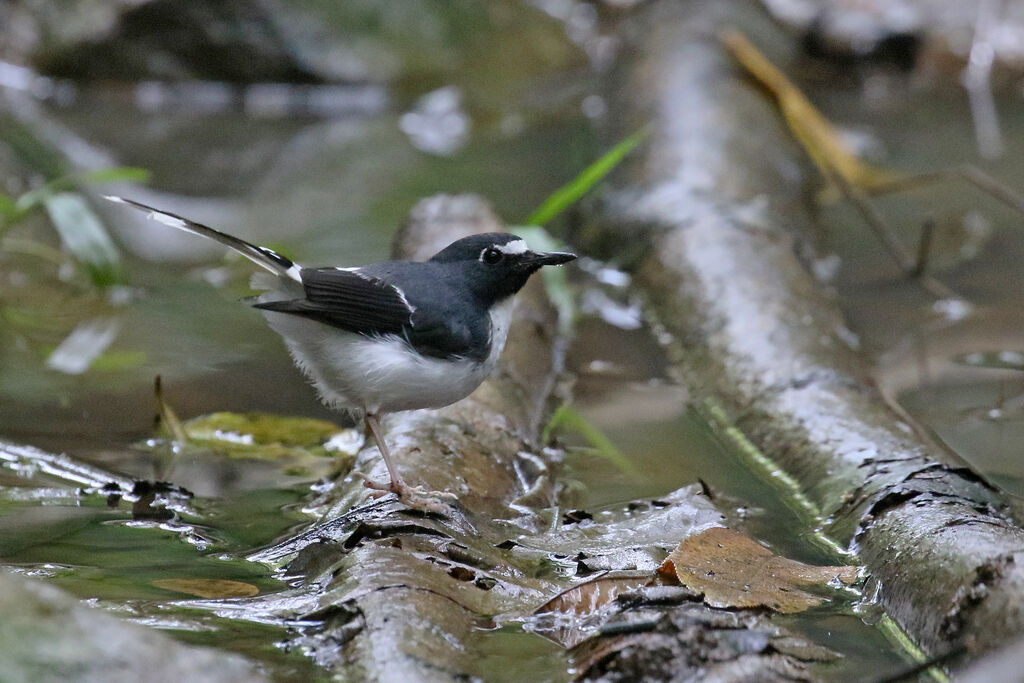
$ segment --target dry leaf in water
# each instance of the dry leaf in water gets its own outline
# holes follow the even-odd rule
[[[825,598],[804,589],[826,590],[839,582],[848,586],[856,581],[858,568],[854,566],[813,566],[778,556],[744,534],[730,529],[715,527],[687,538],[670,555],[665,567],[671,563],[680,582],[689,588],[703,592],[705,604],[718,608],[767,607],[782,613],[800,612],[823,602]]]
[[[259,594],[259,589],[255,585],[238,581],[222,579],[186,578],[182,579],[162,579],[151,582],[153,586],[164,589],[209,599],[249,597]]]
[[[559,594],[537,609],[534,613],[556,612],[573,615],[584,615],[594,613],[615,600],[620,594],[650,584],[654,578],[649,574],[633,576],[614,576],[600,577],[578,585]]]
[[[536,609],[533,616],[538,617],[532,627],[535,632],[568,648],[574,646],[583,640],[604,621],[603,610],[623,593],[643,587],[658,580],[649,573],[631,573],[626,575],[603,575],[564,591]]]

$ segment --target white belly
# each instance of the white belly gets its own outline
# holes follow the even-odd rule
[[[348,332],[297,316],[265,311],[269,325],[283,337],[296,364],[311,380],[325,404],[335,408],[375,413],[441,407],[465,398],[493,372],[506,342],[513,303],[511,298],[491,311],[491,351],[484,361],[460,360],[443,360],[418,355],[399,337],[371,338]]]

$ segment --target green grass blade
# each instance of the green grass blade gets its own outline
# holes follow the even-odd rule
[[[542,440],[547,443],[554,431],[561,429],[579,434],[591,444],[590,452],[609,461],[623,472],[630,474],[636,474],[637,470],[632,461],[622,453],[600,429],[587,420],[570,404],[564,403],[555,412],[543,431]]]
[[[104,168],[72,174],[70,178],[77,183],[94,184],[117,182],[148,183],[151,174],[147,169],[127,166],[117,166]]]
[[[606,176],[634,149],[647,137],[649,130],[645,127],[631,135],[617,144],[600,158],[585,169],[574,179],[554,192],[543,203],[524,223],[528,225],[543,226],[578,200]]]
[[[0,193],[0,235],[14,223],[13,219],[17,213],[15,199],[7,194]]]
[[[0,215],[5,216],[15,213],[15,200],[7,194],[0,193]]]

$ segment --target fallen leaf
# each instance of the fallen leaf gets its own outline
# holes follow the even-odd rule
[[[684,586],[703,592],[706,605],[719,608],[767,607],[782,613],[796,613],[820,604],[825,598],[806,589],[822,592],[838,584],[849,585],[857,580],[858,567],[852,566],[819,566],[809,565],[776,555],[741,532],[719,527],[714,527],[686,539],[670,554],[665,566],[670,562],[674,566],[675,574]]]
[[[554,597],[535,611],[535,613],[556,612],[567,614],[584,615],[593,613],[612,602],[622,593],[650,584],[654,578],[645,572],[643,575],[622,577],[600,577],[578,585]]]
[[[658,578],[647,572],[632,572],[624,574],[617,571],[614,576],[605,573],[560,593],[535,610],[534,616],[539,618],[533,624],[533,631],[566,647],[572,647],[582,641],[604,621],[602,609],[615,602],[618,596],[626,592],[659,582]]]
[[[243,413],[219,412],[191,419],[184,426],[191,439],[214,441],[218,440],[241,445],[258,445],[279,444],[287,447],[320,448],[341,430],[334,423],[312,418],[283,416],[259,412]]]
[[[362,446],[364,438],[360,430],[344,429],[330,422],[311,418],[282,416],[258,412],[244,413],[219,412],[193,418],[182,422],[162,395],[158,382],[157,395],[163,431],[181,446],[186,444],[228,457],[272,460],[289,458],[334,457],[338,454],[352,455]]]
[[[249,597],[259,594],[259,588],[249,583],[224,579],[185,578],[183,579],[161,579],[152,581],[151,584],[155,587],[209,599]]]

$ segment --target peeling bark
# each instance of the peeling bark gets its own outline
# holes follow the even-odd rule
[[[807,268],[812,221],[801,203],[803,158],[767,97],[740,76],[718,43],[715,33],[728,22],[756,35],[775,31],[742,3],[656,3],[633,29],[639,57],[617,97],[631,110],[634,125],[654,119],[654,134],[645,156],[632,167],[628,186],[610,197],[582,238],[599,245],[636,244],[641,235],[651,249],[636,258],[636,282],[647,294],[653,315],[673,338],[668,344],[681,382],[691,388],[695,406],[720,431],[748,453],[753,467],[781,469],[784,493],[799,501],[807,526],[859,554],[880,586],[881,605],[925,648],[939,653],[962,641],[988,648],[1024,630],[1023,571],[1016,554],[1024,549],[1024,535],[998,494],[954,456],[919,437],[904,416],[890,409],[871,381],[867,364],[846,341],[851,337],[834,302],[824,293]]]

